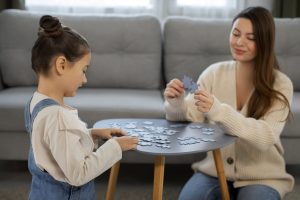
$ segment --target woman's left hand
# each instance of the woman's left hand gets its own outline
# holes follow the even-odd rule
[[[92,132],[91,133],[94,140],[95,138],[99,137],[103,139],[109,139],[113,137],[114,136],[122,136],[127,135],[127,132],[121,129],[115,128],[101,128],[96,129],[92,129]]]
[[[203,90],[199,89],[194,94],[194,99],[196,100],[195,104],[197,108],[200,112],[206,113],[209,112],[214,102],[214,96],[209,93]]]

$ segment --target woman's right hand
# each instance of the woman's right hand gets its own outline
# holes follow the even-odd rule
[[[122,150],[122,151],[126,151],[134,149],[136,149],[136,147],[139,141],[137,137],[125,136],[121,136],[123,137],[116,137],[114,138],[119,144]]]
[[[167,85],[165,90],[164,93],[164,97],[167,98],[176,98],[181,96],[184,92],[185,91],[184,86],[182,81],[178,79],[172,79]]]

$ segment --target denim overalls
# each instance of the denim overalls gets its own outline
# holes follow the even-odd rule
[[[56,181],[48,172],[44,171],[37,167],[33,154],[32,145],[30,145],[29,155],[28,160],[28,166],[29,170],[32,175],[31,191],[29,195],[29,200],[95,200],[96,198],[95,193],[94,182],[93,180],[79,187],[76,187],[64,182]],[[26,129],[30,136],[31,141],[31,136],[33,123],[35,118],[39,112],[44,108],[48,106],[59,105],[58,103],[51,99],[45,99],[36,104],[31,115],[30,110],[30,105],[31,99],[26,105],[25,110],[24,115],[25,113],[25,123]]]

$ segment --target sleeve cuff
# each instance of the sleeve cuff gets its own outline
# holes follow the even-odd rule
[[[208,118],[213,121],[217,122],[220,121],[221,116],[221,112],[222,106],[221,102],[214,96],[214,102],[210,110],[208,110],[210,111],[206,113]]]
[[[179,97],[177,98],[166,98],[166,102],[171,106],[174,107],[181,107],[182,103],[183,105],[184,99],[184,94]]]
[[[105,146],[107,142],[107,145],[112,145],[117,158],[121,159],[122,157],[122,150],[119,144],[116,140],[112,138],[113,139],[110,139],[106,142],[104,144]]]

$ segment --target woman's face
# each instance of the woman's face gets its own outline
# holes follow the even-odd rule
[[[234,59],[241,62],[252,62],[256,56],[256,46],[255,37],[252,24],[250,20],[245,18],[238,18],[233,24],[230,36],[230,47],[231,53]]]

